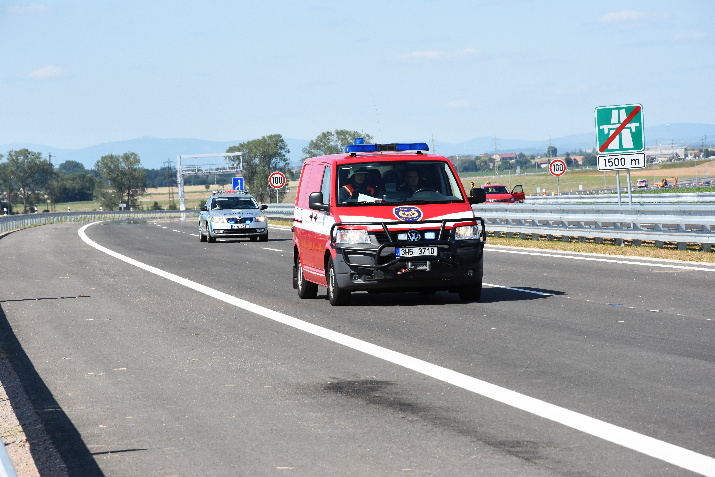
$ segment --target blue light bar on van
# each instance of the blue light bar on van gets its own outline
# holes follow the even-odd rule
[[[350,145],[346,145],[344,151],[346,153],[372,152],[391,151],[428,151],[430,147],[425,143],[402,143],[380,144],[369,144],[357,143],[357,139],[362,139],[357,137],[356,144]]]

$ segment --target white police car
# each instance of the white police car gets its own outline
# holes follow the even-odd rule
[[[242,191],[233,191],[229,190],[216,193],[209,197],[201,208],[199,220],[199,233],[201,242],[214,243],[217,238],[230,238],[249,237],[253,241],[268,241],[268,220],[263,212],[268,206],[264,204],[259,205],[253,196]]]

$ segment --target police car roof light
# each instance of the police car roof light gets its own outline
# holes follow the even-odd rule
[[[352,145],[346,145],[344,151],[346,153],[370,152],[387,151],[428,151],[430,147],[425,143],[402,143],[380,144],[357,144],[357,140],[363,138],[356,138],[356,144]]]

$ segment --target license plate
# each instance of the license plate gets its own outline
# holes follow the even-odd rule
[[[429,256],[434,256],[438,255],[438,247],[404,247],[400,248],[396,248],[396,257],[406,257]]]
[[[248,224],[234,224],[233,226],[232,224],[232,229],[237,229],[248,228]]]

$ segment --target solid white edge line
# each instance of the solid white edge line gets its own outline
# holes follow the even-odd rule
[[[87,237],[85,230],[98,222],[93,222],[79,229],[78,234],[83,241],[96,249],[125,262],[219,300],[294,328],[439,380],[566,426],[697,473],[715,477],[715,459],[635,432],[519,393],[395,351],[315,325],[230,295],[146,264],[103,247]]]
[[[522,292],[535,294],[545,296],[552,296],[556,295],[552,293],[540,292],[526,289],[510,287],[495,284],[483,283],[484,287],[485,286],[496,288],[500,288],[509,290]]]
[[[531,251],[511,250],[497,249],[491,247],[486,250],[495,252],[550,257],[571,259],[575,260],[596,261],[602,262],[623,264],[652,267],[669,268],[688,270],[707,271],[714,272],[715,268],[710,268],[685,265],[660,263],[637,261],[635,258],[631,259],[617,259],[582,256],[566,255],[558,253],[533,252]]]

